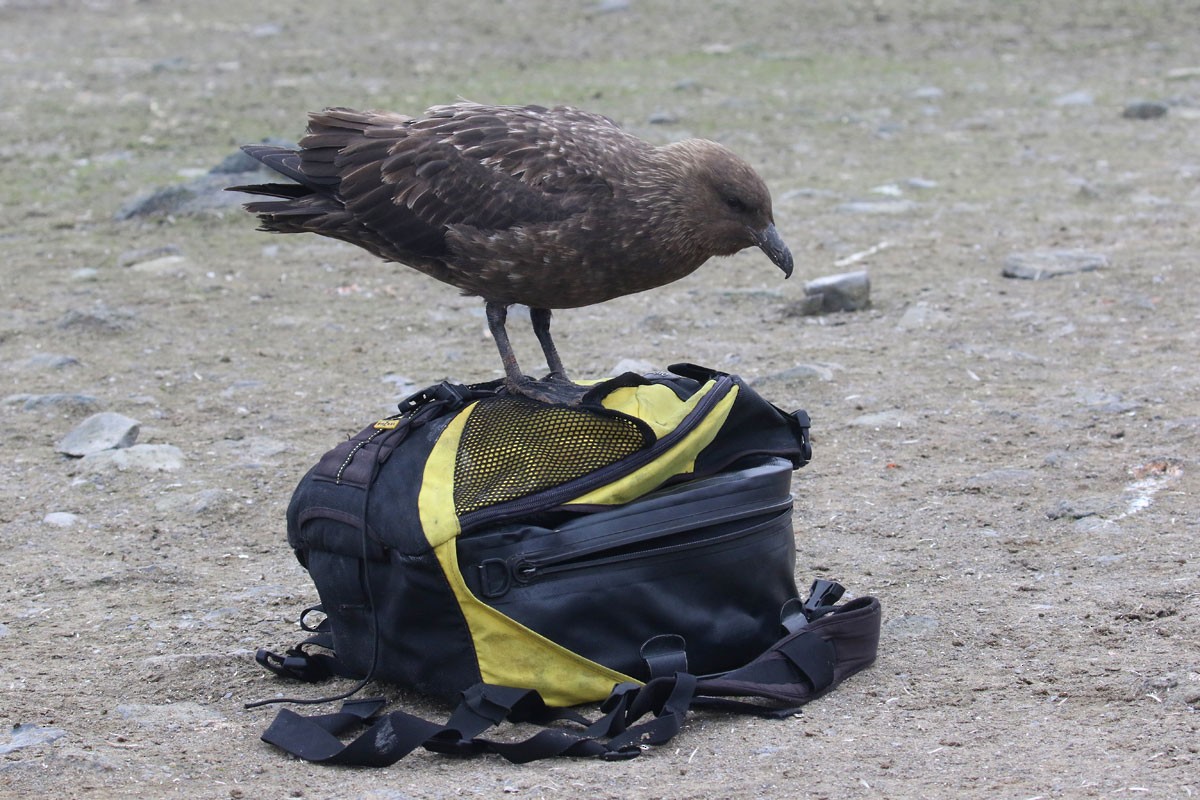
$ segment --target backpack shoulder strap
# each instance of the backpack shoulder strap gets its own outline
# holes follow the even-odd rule
[[[557,756],[594,757],[610,760],[637,757],[644,747],[666,744],[681,730],[691,708],[704,707],[780,718],[794,714],[798,707],[832,690],[845,679],[869,666],[876,658],[881,618],[881,604],[873,597],[858,598],[839,606],[821,602],[841,594],[840,585],[816,582],[803,611],[807,620],[748,665],[721,675],[699,678],[684,671],[658,677],[643,685],[629,683],[618,685],[601,707],[603,715],[592,723],[572,711],[547,707],[537,691],[479,684],[464,693],[461,704],[442,725],[399,711],[380,714],[386,702],[379,698],[347,701],[339,712],[305,717],[283,708],[261,738],[304,761],[359,766],[389,766],[419,747],[456,756],[493,752],[517,764]],[[478,735],[505,721],[546,725],[567,720],[583,730],[547,726],[520,742],[487,740]],[[339,737],[365,724],[367,730],[345,745]],[[768,701],[768,706],[747,700]]]

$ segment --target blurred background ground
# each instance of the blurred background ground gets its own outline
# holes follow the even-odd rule
[[[421,798],[428,797],[1188,797],[1200,791],[1197,446],[1200,418],[1195,227],[1200,202],[1200,3],[672,2],[637,0],[403,3],[59,2],[0,0],[0,267],[6,287],[0,314],[0,403],[6,455],[0,461],[0,559],[5,575],[0,630],[0,796]],[[268,237],[239,209],[181,195],[145,214],[148,193],[197,181],[245,142],[301,136],[307,111],[335,104],[412,112],[462,96],[477,101],[583,105],[658,143],[693,134],[720,140],[755,164],[773,189],[778,226],[797,257],[796,278],[786,283],[757,250],[717,262],[665,289],[558,315],[555,338],[577,376],[604,377],[624,358],[660,365],[687,360],[742,374],[779,405],[813,414],[815,461],[796,475],[798,581],[827,576],[884,601],[885,623],[879,663],[785,723],[703,713],[669,746],[627,763],[458,761],[424,753],[375,772],[320,768],[287,759],[257,740],[273,711],[242,711],[242,703],[288,690],[253,664],[253,648],[293,643],[296,613],[316,596],[285,544],[283,512],[296,481],[324,450],[429,382],[496,378],[499,365],[477,301],[410,271],[316,237]],[[56,453],[56,443],[97,410],[137,418],[146,462],[82,461]],[[870,272],[872,307],[852,314],[799,316],[803,280],[853,269]],[[1005,277],[1002,272],[1029,263],[1067,272],[1042,281]],[[531,334],[517,322],[517,352],[537,353]],[[441,713],[417,697],[407,707]]]

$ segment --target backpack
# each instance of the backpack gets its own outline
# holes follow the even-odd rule
[[[802,602],[794,581],[791,474],[811,458],[808,414],[778,410],[735,376],[691,365],[674,365],[669,373],[631,374],[593,385],[578,406],[548,405],[504,392],[501,383],[434,385],[401,403],[399,414],[374,423],[327,453],[300,481],[288,509],[288,542],[314,581],[321,602],[301,614],[301,627],[312,635],[283,655],[260,649],[258,662],[281,677],[317,682],[334,675],[362,679],[342,700],[373,679],[461,702],[444,726],[392,710],[380,699],[348,699],[338,713],[305,717],[283,709],[262,738],[309,761],[387,765],[419,746],[446,753],[498,752],[517,762],[561,754],[624,758],[670,739],[692,707],[717,706],[769,714],[788,713],[870,664],[876,656],[881,611],[877,600],[865,596],[839,605],[841,585],[817,580]],[[518,744],[484,739],[478,734],[506,719],[553,726]],[[589,722],[569,707],[603,700],[601,719]],[[338,737],[361,724],[370,729],[346,746]]]

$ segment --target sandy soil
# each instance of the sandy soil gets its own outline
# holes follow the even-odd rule
[[[1188,797],[1200,792],[1200,577],[1198,287],[1194,228],[1200,203],[1200,71],[1195,2],[983,3],[703,3],[339,3],[206,3],[0,0],[0,240],[5,288],[0,333],[4,457],[0,462],[0,693],[0,796],[408,798],[443,797]],[[296,613],[316,595],[284,542],[284,509],[297,479],[326,448],[386,410],[413,385],[499,374],[479,303],[417,274],[316,237],[266,237],[237,209],[115,219],[130,198],[201,175],[245,141],[301,135],[305,111],[333,104],[413,111],[460,95],[481,101],[571,103],[604,112],[656,142],[694,134],[722,140],[758,166],[775,193],[778,225],[796,255],[798,278],[786,283],[759,252],[720,261],[665,289],[557,316],[560,350],[577,375],[604,376],[623,357],[663,364],[686,360],[739,372],[781,406],[806,407],[814,419],[815,461],[796,475],[798,580],[825,575],[884,601],[885,627],[879,663],[786,723],[700,714],[672,744],[629,763],[455,761],[423,752],[382,772],[321,768],[288,759],[256,738],[274,713],[241,705],[286,689],[252,663],[253,648],[294,642]],[[91,412],[116,411],[141,421],[140,443],[178,447],[183,463],[165,472],[60,456],[55,444]],[[855,268],[871,272],[873,308],[824,318],[795,315],[804,280]],[[1103,258],[1103,268],[1031,282],[1001,276],[1009,256],[1066,249]],[[1166,104],[1156,119],[1125,118],[1122,109],[1139,99]],[[531,334],[516,324],[519,352],[537,353]]]

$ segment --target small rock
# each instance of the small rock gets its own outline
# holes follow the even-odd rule
[[[934,86],[925,86],[915,90],[910,94],[914,99],[925,100],[936,100],[944,97],[944,92],[941,88]]]
[[[43,519],[43,523],[55,527],[65,528],[72,527],[82,520],[78,515],[68,512],[52,512],[45,515]]]
[[[820,298],[820,307],[822,312],[856,311],[866,308],[870,305],[870,283],[868,271],[863,270],[821,277],[805,284],[804,291],[806,296]]]
[[[140,431],[140,422],[115,412],[100,412],[89,417],[70,432],[57,444],[56,451],[74,457],[81,457],[102,451],[130,447],[135,443]]]
[[[850,420],[846,424],[851,427],[864,427],[876,429],[901,428],[910,428],[916,426],[916,420],[911,414],[898,410],[885,411],[861,415]]]
[[[137,272],[149,274],[163,274],[176,273],[189,262],[183,255],[168,255],[131,265],[130,269]]]
[[[1121,528],[1117,523],[1112,520],[1102,518],[1098,516],[1088,516],[1076,520],[1073,527],[1076,532],[1086,534],[1118,534],[1122,532]]]
[[[1002,272],[1003,277],[1031,280],[1040,280],[1075,273],[1093,271],[1108,267],[1109,263],[1107,257],[1102,254],[1076,249],[1053,249],[1011,254],[1006,258]]]
[[[117,450],[105,450],[84,457],[81,463],[91,471],[99,471],[110,469],[121,471],[132,469],[144,471],[174,471],[183,467],[184,457],[180,449],[171,445],[163,445],[141,444]]]
[[[911,188],[925,190],[936,188],[938,185],[938,181],[917,177],[911,177],[906,179],[905,184]]]
[[[7,405],[20,405],[23,411],[59,411],[70,415],[94,412],[99,406],[99,401],[93,396],[81,394],[63,393],[41,395],[23,394],[11,395],[4,398],[3,403]]]
[[[1113,502],[1103,498],[1084,498],[1082,499],[1062,499],[1046,510],[1045,514],[1048,519],[1069,519],[1076,520],[1098,515],[1114,506]]]
[[[45,727],[29,723],[22,723],[14,726],[8,742],[0,742],[0,755],[4,755],[23,748],[51,743],[66,735],[66,730],[54,727]]]
[[[647,119],[649,124],[662,125],[673,125],[679,122],[679,115],[673,112],[664,110],[652,112]]]
[[[73,366],[78,366],[80,363],[78,359],[72,356],[60,354],[46,353],[39,353],[29,358],[25,363],[25,367],[32,369],[61,369]]]
[[[136,320],[136,314],[126,310],[113,310],[101,305],[92,310],[83,310],[73,309],[65,313],[55,325],[59,330],[80,332],[86,334],[98,334],[113,335],[122,333],[132,328]]]
[[[882,201],[853,201],[837,205],[837,212],[871,215],[898,215],[910,212],[917,206],[914,202],[907,200],[886,200]]]
[[[1089,106],[1094,105],[1095,100],[1094,96],[1091,92],[1084,90],[1080,90],[1061,95],[1053,100],[1054,106]]]
[[[178,245],[172,244],[158,246],[139,248],[123,252],[116,261],[119,266],[126,267],[154,259],[175,255],[182,255],[182,250]]]
[[[1162,117],[1168,113],[1169,108],[1165,103],[1154,101],[1137,101],[1127,104],[1122,113],[1122,117],[1129,119],[1146,120]]]
[[[609,374],[614,377],[630,372],[641,375],[658,371],[657,365],[645,360],[630,358],[623,358],[613,367]]]

